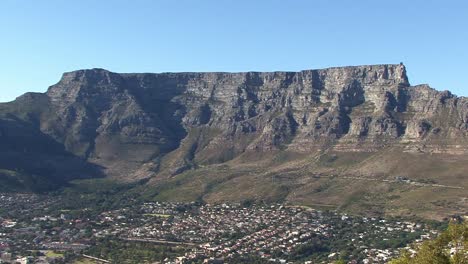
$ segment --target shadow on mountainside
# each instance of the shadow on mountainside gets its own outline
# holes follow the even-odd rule
[[[63,145],[57,142],[49,136],[43,133],[38,128],[11,115],[6,117],[0,118],[0,191],[10,191],[19,190],[40,192],[52,190],[62,186],[72,179],[104,177],[102,167],[92,164],[81,158],[65,150]]]

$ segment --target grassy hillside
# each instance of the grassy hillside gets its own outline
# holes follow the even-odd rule
[[[465,173],[468,169],[468,158],[464,156],[436,155],[405,153],[396,148],[376,153],[351,153],[325,152],[315,155],[303,155],[295,153],[279,152],[267,156],[259,157],[254,155],[244,156],[221,165],[204,166],[169,178],[152,180],[147,195],[156,200],[173,201],[188,201],[201,200],[211,203],[227,201],[239,201],[250,200],[270,202],[284,202],[322,208],[337,209],[355,213],[415,216],[438,219],[454,214],[465,214],[468,210],[468,184]]]

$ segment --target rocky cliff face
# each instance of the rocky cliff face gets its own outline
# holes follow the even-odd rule
[[[61,80],[44,94],[27,94],[10,103],[0,105],[1,121],[15,119],[26,123],[33,129],[62,146],[64,151],[92,164],[101,166],[107,175],[124,179],[143,178],[159,174],[174,175],[192,167],[225,162],[246,153],[262,153],[274,151],[309,153],[326,150],[345,152],[373,152],[389,146],[400,146],[406,152],[468,154],[468,99],[454,96],[449,92],[439,92],[425,85],[410,86],[405,67],[400,64],[332,68],[297,72],[195,73],[119,74],[100,69],[81,70],[64,74]],[[4,125],[0,123],[0,138],[7,140]]]

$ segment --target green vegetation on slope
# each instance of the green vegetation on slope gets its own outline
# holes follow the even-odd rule
[[[447,230],[434,240],[426,241],[419,245],[415,254],[412,255],[410,252],[403,252],[401,257],[390,262],[390,264],[464,264],[468,263],[468,223],[466,222],[458,224],[451,222]]]
[[[273,152],[268,156],[249,153],[221,165],[206,165],[191,169],[172,177],[156,178],[150,180],[145,192],[148,198],[161,201],[203,201],[209,203],[250,200],[258,202],[284,202],[297,205],[307,205],[315,208],[338,209],[351,213],[379,216],[383,215],[417,217],[440,220],[454,214],[461,214],[468,209],[465,201],[468,184],[465,179],[465,172],[468,168],[468,157],[434,154],[429,156],[425,154],[405,153],[398,148],[369,153],[357,153],[326,151],[318,155],[310,155],[283,151]]]

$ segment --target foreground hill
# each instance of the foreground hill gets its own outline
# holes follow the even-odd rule
[[[9,103],[0,104],[0,181],[41,189],[36,186],[44,181],[53,185],[77,178],[105,176],[115,181],[126,182],[147,179],[149,193],[159,200],[189,200],[202,199],[209,202],[229,200],[251,200],[281,201],[359,211],[439,217],[454,213],[465,213],[468,208],[468,99],[454,96],[449,91],[439,92],[426,85],[410,86],[404,65],[399,64],[346,67],[290,72],[119,74],[100,69],[83,70],[67,73],[45,93],[28,93]]]

